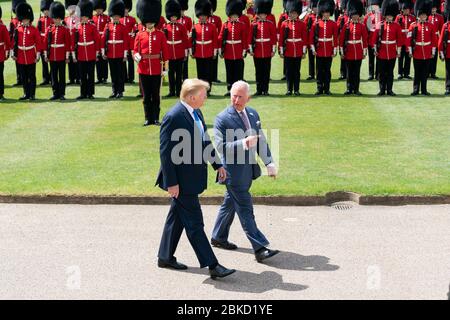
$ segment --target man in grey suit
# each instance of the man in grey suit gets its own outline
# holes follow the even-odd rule
[[[261,130],[260,118],[256,110],[246,106],[250,98],[250,87],[245,81],[236,81],[230,90],[231,96],[231,106],[228,107],[217,116],[214,127],[216,147],[221,157],[227,176],[224,182],[226,189],[223,203],[220,207],[212,235],[211,244],[216,247],[231,250],[237,249],[236,245],[228,241],[229,231],[236,212],[237,213],[244,231],[252,246],[255,253],[256,260],[260,262],[277,254],[279,250],[271,250],[267,248],[269,242],[261,231],[257,227],[254,214],[251,195],[249,191],[253,180],[261,176],[261,170],[256,160],[256,153],[261,158],[267,168],[269,176],[276,178],[277,172],[266,139]]]

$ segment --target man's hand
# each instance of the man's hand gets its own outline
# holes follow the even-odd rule
[[[267,172],[269,177],[273,177],[275,179],[277,175],[277,171],[276,167],[274,163],[269,163],[271,164],[268,164],[266,168],[267,168]]]
[[[251,136],[248,136],[248,137],[244,139],[244,143],[245,143],[248,149],[256,146],[258,141],[259,135],[255,135]]]
[[[177,198],[178,198],[179,192],[179,185],[175,185],[175,186],[168,187],[168,192],[170,196],[170,197]]]
[[[220,167],[218,170],[218,178],[219,182],[221,182],[225,181],[226,177],[227,177],[226,170],[225,171],[224,167]]]

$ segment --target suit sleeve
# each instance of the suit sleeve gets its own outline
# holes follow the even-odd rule
[[[176,167],[171,158],[171,154],[176,142],[171,140],[172,133],[175,128],[173,118],[169,116],[165,116],[161,124],[160,135],[160,155],[161,169],[164,181],[166,186],[169,187],[177,185],[178,181],[176,171]]]
[[[226,131],[227,129],[222,118],[218,116],[215,121],[214,128],[214,138],[216,149],[220,155],[223,155],[224,153],[238,155],[239,150],[243,150],[243,139],[239,139],[235,141],[227,142]]]

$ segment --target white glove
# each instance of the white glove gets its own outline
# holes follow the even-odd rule
[[[445,58],[444,52],[442,51],[440,51],[440,54],[441,60],[444,60]]]
[[[343,56],[344,54],[342,46],[341,48],[340,46],[339,51],[340,55]]]
[[[307,50],[307,47],[305,46],[303,46],[303,55],[305,55]]]
[[[276,177],[277,173],[277,169],[274,163],[271,163],[266,166],[267,170],[267,172],[268,176],[272,177]]]
[[[164,77],[168,75],[168,70],[166,70],[162,72],[162,76]]]
[[[37,63],[40,59],[41,54],[42,53],[38,52],[36,54],[36,61]]]
[[[333,55],[336,56],[337,54],[337,47],[334,47],[333,50]]]
[[[126,50],[124,50],[124,59],[126,59],[128,55],[128,51]]]
[[[141,61],[142,57],[139,53],[135,53],[133,57],[136,62],[139,63]]]

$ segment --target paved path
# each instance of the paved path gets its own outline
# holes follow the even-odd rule
[[[257,264],[237,218],[232,228],[230,239],[241,248],[234,252],[215,249],[220,262],[226,266],[239,269],[233,276],[216,281],[210,280],[207,269],[198,269],[198,262],[184,234],[176,254],[179,261],[189,265],[188,271],[174,271],[156,268],[156,255],[163,225],[167,212],[168,206],[108,206],[0,204],[0,299],[253,299],[448,299],[450,276],[450,205],[385,207],[367,206],[356,206],[344,212],[330,207],[278,207],[256,206],[257,223],[272,243],[271,247],[283,251],[265,264]],[[210,234],[218,206],[204,206],[206,233]]]

